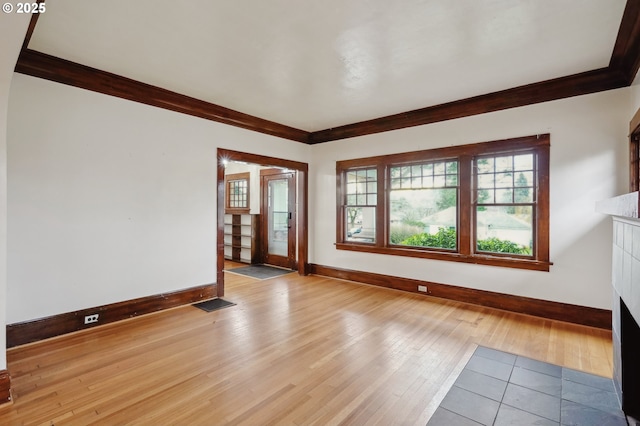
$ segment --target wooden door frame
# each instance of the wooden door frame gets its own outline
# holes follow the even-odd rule
[[[218,297],[224,296],[224,217],[225,211],[224,206],[225,198],[225,161],[238,161],[266,166],[280,167],[297,171],[297,192],[298,196],[297,227],[297,263],[299,275],[309,275],[308,254],[308,164],[296,161],[218,148],[217,153],[218,166],[217,171],[217,240],[216,247],[217,253],[216,284]]]
[[[296,251],[297,247],[297,237],[296,233],[297,227],[297,190],[297,172],[290,169],[286,170],[279,168],[260,169],[260,211],[261,215],[260,236],[260,250],[262,261],[265,263],[290,268],[297,271]],[[267,203],[267,196],[264,191],[268,191],[265,179],[277,175],[291,175],[293,180],[293,194],[289,194],[288,207],[291,207],[290,203],[293,202],[293,221],[291,229],[287,236],[287,255],[286,266],[283,264],[279,265],[276,263],[268,263],[268,228],[269,230],[267,215],[268,210]],[[293,244],[294,249],[293,253],[288,252]],[[288,183],[288,190],[291,190]]]

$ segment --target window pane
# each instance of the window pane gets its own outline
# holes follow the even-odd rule
[[[513,156],[506,156],[504,157],[496,157],[495,160],[495,168],[496,172],[501,172],[512,171],[513,169]]]
[[[241,180],[228,180],[228,208],[248,208],[247,179]]]
[[[345,220],[346,230],[345,241],[361,242],[375,242],[375,207],[347,207]]]
[[[533,170],[533,154],[525,154],[523,155],[518,155],[514,156],[514,170],[521,171]]]
[[[495,176],[496,184],[496,188],[501,188],[512,187],[513,185],[513,177],[512,173],[497,173]]]
[[[495,202],[498,203],[512,203],[513,201],[513,191],[510,187],[509,189],[496,189],[495,194],[496,199]]]
[[[377,181],[376,179],[377,173],[376,169],[360,169],[358,170],[350,170],[345,173],[347,183],[346,186],[346,206],[361,206],[376,205]]]
[[[533,203],[533,188],[529,187],[519,187],[514,189],[514,203]]]
[[[478,204],[491,204],[495,203],[494,190],[486,190],[482,189],[484,190],[478,190],[477,201]]]
[[[447,162],[446,165],[446,173],[449,174],[457,174],[457,162]]]
[[[446,178],[446,186],[450,187],[451,186],[457,186],[457,175],[447,175]]]
[[[518,172],[514,182],[514,186],[519,187],[525,187],[527,186],[532,187],[533,185],[533,172]]]
[[[534,209],[530,206],[483,206],[476,209],[476,227],[477,243],[476,250],[480,252],[499,253],[506,253],[530,256],[532,253],[533,229],[532,222]]]
[[[486,188],[487,189],[492,188],[490,189],[494,188],[494,175],[492,174],[480,174],[482,175],[478,175],[478,188],[482,189]]]
[[[441,162],[434,164],[434,174],[444,174],[445,172],[445,163]]]
[[[494,172],[494,159],[492,158],[481,158],[477,160],[477,165],[478,173],[489,173]]]
[[[475,160],[479,169],[488,170],[491,163],[495,165],[495,173],[477,173],[478,196],[477,200],[478,204],[507,203],[533,203],[535,199],[535,185],[534,181],[535,171],[529,168],[534,166],[534,154],[519,154],[521,155],[502,156],[498,156],[494,158],[482,158]],[[510,171],[515,168],[521,170]],[[488,191],[493,188],[496,191]]]
[[[455,250],[457,246],[457,235],[456,231],[457,219],[457,189],[453,188],[441,189],[424,189],[408,191],[390,191],[390,243],[398,245],[450,249]]]

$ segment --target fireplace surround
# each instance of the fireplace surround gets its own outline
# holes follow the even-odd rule
[[[615,388],[630,425],[640,426],[640,266],[640,220],[638,216],[639,197],[638,191],[598,203],[597,211],[611,215],[613,219],[612,278],[613,295],[612,322],[613,356],[614,364],[613,378]]]

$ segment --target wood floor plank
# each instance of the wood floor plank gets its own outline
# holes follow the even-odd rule
[[[14,425],[29,424],[81,425],[90,424],[187,424],[228,425],[425,424],[478,344],[609,377],[612,373],[611,332],[498,310],[318,276],[302,277],[292,274],[261,281],[236,274],[226,274],[226,299],[237,305],[209,313],[189,306],[176,308],[8,350],[8,366],[12,380],[14,402],[0,407],[0,424]]]

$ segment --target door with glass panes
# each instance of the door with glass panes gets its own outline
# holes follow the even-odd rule
[[[296,270],[296,218],[295,214],[296,198],[296,177],[295,172],[278,169],[266,169],[261,171],[261,186],[262,250],[264,263]]]

